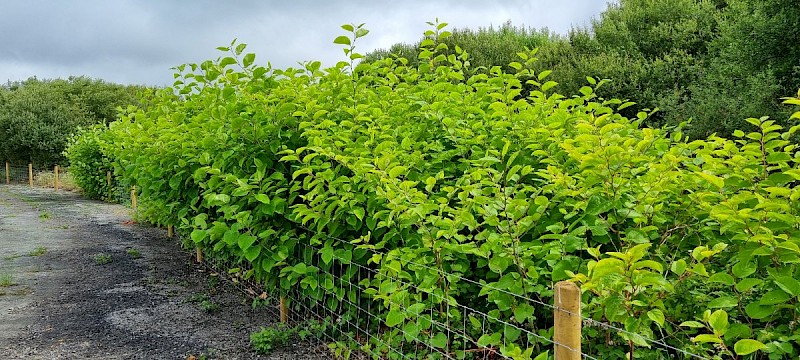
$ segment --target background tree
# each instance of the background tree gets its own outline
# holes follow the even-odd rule
[[[142,87],[115,84],[85,77],[71,77],[67,79],[41,80],[34,78],[19,82],[10,82],[0,88],[0,158],[15,163],[32,163],[38,166],[47,167],[57,163],[65,165],[66,161],[62,153],[69,137],[78,127],[101,123],[105,124],[115,119],[117,106],[137,103],[137,94]]]
[[[567,35],[561,36],[550,32],[505,24],[501,28],[457,29],[445,40],[451,51],[458,46],[470,53],[470,63],[476,67],[502,66],[507,71],[511,71],[507,64],[518,59],[515,54],[525,48],[538,48],[538,60],[534,65],[536,71],[553,70],[549,79],[559,83],[557,91],[564,94],[576,94],[587,82],[586,76],[611,80],[596,91],[599,97],[629,99],[639,105],[621,111],[625,116],[632,116],[641,109],[660,109],[644,123],[652,127],[675,125],[690,119],[694,120],[685,130],[691,138],[699,138],[715,133],[729,137],[735,129],[751,130],[746,118],[768,115],[785,124],[788,112],[776,99],[794,94],[800,83],[800,50],[792,39],[800,39],[800,9],[793,0],[715,0],[621,0],[612,4],[586,28],[574,28]],[[395,45],[388,51],[377,51],[367,56],[368,61],[394,53],[415,63],[421,41],[413,45]]]

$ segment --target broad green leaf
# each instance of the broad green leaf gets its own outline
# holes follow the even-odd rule
[[[622,276],[624,273],[624,264],[621,260],[612,258],[607,258],[601,260],[596,263],[592,270],[592,275],[591,275],[593,279],[601,279],[610,276]]]
[[[775,305],[784,303],[789,300],[790,300],[791,296],[789,294],[782,290],[775,289],[764,294],[759,302],[762,305]]]
[[[776,276],[773,280],[782,290],[794,297],[800,296],[800,281],[792,277],[788,276]]]
[[[738,278],[744,278],[752,274],[756,271],[756,265],[751,261],[746,261],[744,262],[740,262],[735,264],[732,268],[732,273]]]
[[[246,259],[251,262],[253,262],[260,255],[261,251],[261,247],[259,246],[252,246],[245,250],[244,249],[244,254]]]
[[[712,309],[717,308],[727,308],[734,307],[738,305],[738,301],[735,297],[731,296],[722,296],[709,302],[707,306]]]
[[[448,343],[448,339],[446,335],[441,332],[437,332],[432,338],[431,336],[430,343],[431,345],[437,348],[443,349],[447,348]]]
[[[736,342],[734,346],[734,350],[737,355],[747,355],[757,351],[765,349],[766,345],[756,340],[750,339],[743,339]]]
[[[726,311],[722,310],[717,310],[709,315],[708,321],[710,326],[714,330],[715,334],[722,335],[726,332],[729,324],[728,315]]]
[[[683,259],[678,259],[671,264],[670,270],[674,273],[678,275],[683,275],[687,267],[687,262]]]
[[[545,70],[541,72],[540,72],[537,78],[540,81],[542,81],[552,73],[552,71],[550,70]]]
[[[255,54],[251,53],[249,53],[245,55],[242,61],[243,66],[246,67],[250,67],[253,63],[255,60]]]
[[[648,318],[657,323],[660,327],[664,327],[665,323],[665,317],[662,311],[658,309],[653,309],[647,312],[647,314]]]
[[[406,310],[407,313],[412,316],[417,316],[425,310],[427,306],[423,303],[417,303],[408,307]]]
[[[208,231],[202,230],[193,230],[190,236],[194,243],[200,243],[205,239],[207,232]]]
[[[705,325],[699,322],[695,321],[685,321],[678,325],[682,327],[699,328],[705,328]]]
[[[724,181],[722,178],[715,175],[703,172],[698,172],[697,174],[704,179],[719,189],[723,188],[724,186]]]
[[[589,199],[585,209],[585,212],[590,215],[598,215],[603,212],[608,208],[607,202],[598,196],[594,196]]]
[[[257,194],[256,196],[255,194],[255,199],[260,202],[266,204],[270,204],[270,198],[265,194]]]
[[[544,351],[546,352],[541,353],[534,358],[533,360],[545,360],[549,359],[549,351]]]
[[[246,250],[250,248],[256,240],[256,236],[246,235],[239,235],[238,238],[238,244],[241,250]]]
[[[516,306],[514,310],[514,317],[518,323],[523,323],[529,319],[534,313],[534,308],[530,304],[523,303]]]
[[[399,175],[403,174],[403,173],[408,170],[405,167],[401,166],[396,166],[394,167],[388,171],[388,175],[393,178],[397,178]]]
[[[692,340],[693,342],[706,343],[723,343],[723,340],[718,336],[710,334],[703,334],[695,336]]]
[[[735,339],[739,339],[749,337],[751,336],[752,332],[748,325],[740,323],[735,323],[730,325],[724,336],[725,342]]]
[[[707,282],[710,283],[720,283],[729,286],[734,284],[735,280],[732,276],[726,273],[716,273],[708,278]]]
[[[234,230],[231,229],[226,231],[223,236],[223,240],[226,244],[231,245],[236,245],[239,239],[239,235],[238,231]]]
[[[792,160],[792,157],[788,154],[784,152],[776,152],[768,155],[766,159],[767,162],[773,164],[783,162],[787,162]]]
[[[754,302],[749,304],[745,307],[745,311],[747,315],[751,318],[759,320],[766,318],[774,314],[775,310],[775,305],[764,305]]]
[[[338,36],[334,41],[335,44],[347,45],[351,45],[351,41],[349,37],[345,36]]]
[[[327,247],[323,247],[320,251],[320,254],[322,259],[325,264],[330,264],[334,256],[334,250],[332,247],[326,246]]]
[[[735,285],[736,290],[740,292],[744,292],[749,290],[756,286],[757,286],[763,283],[764,281],[760,279],[752,278],[744,278]]]
[[[364,209],[359,207],[360,208],[354,208],[352,209],[353,213],[360,221],[364,219],[365,212]]]
[[[420,332],[420,327],[416,322],[410,321],[405,324],[403,328],[403,332],[405,337],[407,341],[411,341],[417,338]]]
[[[398,309],[390,310],[386,316],[386,320],[385,322],[387,327],[393,327],[398,325],[402,323],[406,320],[406,316],[404,312]]]

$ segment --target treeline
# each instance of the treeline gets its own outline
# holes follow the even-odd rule
[[[628,99],[639,104],[622,113],[632,117],[639,109],[659,109],[644,125],[654,127],[677,124],[690,119],[694,120],[685,130],[690,137],[699,138],[715,133],[729,137],[735,129],[753,130],[743,119],[768,115],[780,121],[788,117],[787,109],[780,106],[780,98],[792,95],[800,84],[800,47],[796,46],[800,33],[800,8],[794,0],[722,0],[708,1],[686,0],[622,0],[612,5],[586,28],[575,28],[565,35],[506,24],[499,27],[454,30],[452,36],[444,40],[452,54],[459,47],[470,54],[469,63],[473,72],[485,71],[499,65],[506,71],[513,72],[512,62],[521,61],[516,54],[527,48],[538,48],[535,71],[553,70],[549,79],[559,83],[555,90],[564,94],[576,94],[588,84],[586,76],[612,80],[596,90],[599,97]],[[368,62],[396,54],[416,64],[422,39],[414,44],[397,44],[386,50],[379,50],[366,55]]]
[[[113,121],[116,117],[117,107],[138,103],[138,93],[144,87],[116,84],[86,77],[71,77],[67,79],[40,80],[36,78],[0,85],[0,159],[17,163],[32,163],[38,166],[47,167],[57,163],[66,165],[63,151],[69,138],[78,128]]]

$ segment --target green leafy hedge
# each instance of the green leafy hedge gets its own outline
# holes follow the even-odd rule
[[[308,300],[307,306],[327,309],[376,333],[362,348],[393,358],[390,347],[417,354],[413,340],[444,350],[467,348],[456,332],[476,340],[477,344],[515,358],[529,358],[545,352],[552,325],[551,311],[524,299],[551,301],[555,281],[570,279],[582,284],[585,315],[630,333],[590,326],[584,330],[584,352],[617,359],[632,350],[638,358],[663,358],[667,353],[650,339],[702,356],[742,355],[758,351],[775,358],[797,356],[800,243],[800,152],[788,140],[798,127],[785,131],[768,119],[748,119],[760,131],[736,134],[736,141],[716,137],[688,142],[678,129],[639,128],[647,113],[630,120],[617,112],[634,104],[596,98],[594,79],[571,98],[552,93],[546,72],[532,73],[533,52],[521,53],[513,75],[495,67],[487,74],[465,76],[467,53],[441,55],[448,34],[440,23],[427,32],[418,66],[408,67],[405,58],[385,59],[358,66],[353,44],[368,32],[360,27],[342,26],[350,35],[336,38],[350,60],[322,70],[319,62],[307,62],[301,68],[273,69],[257,65],[242,43],[220,48],[229,54],[214,61],[178,66],[175,86],[157,92],[146,109],[131,107],[110,128],[113,146],[108,149],[124,179],[141,189],[140,214],[153,223],[177,225],[211,256],[245,264],[246,275],[279,292],[300,291]],[[385,321],[383,327],[356,316],[359,306]],[[486,323],[458,310],[461,305],[489,315]],[[523,81],[534,89],[525,99],[520,96]],[[439,323],[450,324],[454,332],[441,331]],[[458,357],[480,354],[453,350]],[[352,281],[368,290],[354,292]]]
[[[99,124],[85,129],[81,129],[69,139],[64,154],[70,164],[69,170],[75,182],[82,190],[85,196],[94,199],[108,199],[112,191],[109,186],[107,173],[113,170],[112,160],[108,157],[109,151],[102,148],[109,146],[106,139],[111,134],[105,131],[106,125]]]

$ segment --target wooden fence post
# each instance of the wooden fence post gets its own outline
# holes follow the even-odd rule
[[[109,200],[110,201],[112,197],[112,180],[111,171],[107,171],[106,176],[107,184],[108,188],[108,192]]]
[[[280,322],[286,324],[288,321],[288,309],[286,303],[286,298],[283,296],[281,296],[280,299],[279,309],[280,313]]]
[[[33,187],[33,172],[32,165],[30,162],[28,168],[28,172],[29,186],[32,187]]]
[[[174,235],[174,230],[173,225],[168,225],[167,228],[167,234],[168,238],[172,238]]]
[[[55,190],[59,190],[59,166],[57,165],[55,165],[54,170],[54,186]]]
[[[136,187],[135,185],[134,185],[131,190],[131,202],[133,210],[136,211],[137,209]]]
[[[196,248],[196,260],[198,263],[202,263],[203,261],[203,257],[202,248],[198,246]]]
[[[582,358],[581,347],[581,327],[582,319],[580,314],[581,296],[581,290],[576,284],[566,281],[561,281],[556,284],[554,298],[554,315],[555,319],[554,328],[554,332],[555,360],[579,360]]]
[[[6,176],[6,184],[10,184],[10,164],[7,160],[5,164]]]

